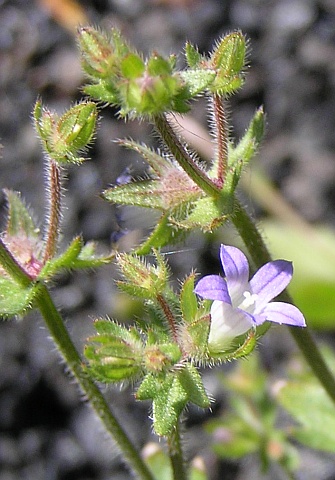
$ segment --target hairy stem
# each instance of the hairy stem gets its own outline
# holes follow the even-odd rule
[[[178,343],[178,339],[176,322],[173,313],[170,308],[168,303],[162,295],[157,295],[157,300],[168,322],[173,338],[176,343]]]
[[[153,476],[112,412],[100,390],[84,370],[82,360],[73,343],[64,325],[63,320],[55,306],[52,300],[48,290],[44,284],[39,282],[33,282],[29,276],[22,270],[6,247],[0,238],[0,262],[3,267],[18,283],[24,287],[34,286],[39,289],[35,298],[36,305],[40,311],[49,330],[53,340],[66,362],[68,367],[76,379],[86,397],[101,420],[106,429],[112,436],[122,453],[124,458],[139,480],[155,480]]]
[[[49,203],[47,218],[48,225],[46,234],[43,264],[53,257],[56,251],[58,238],[60,229],[61,209],[61,172],[59,167],[53,159],[47,159],[48,163],[48,168],[47,189],[49,197],[48,199]]]
[[[227,173],[228,159],[228,129],[223,100],[221,96],[215,95],[213,97],[213,120],[214,136],[216,140],[217,171],[216,176],[219,182],[220,186],[224,184],[225,178]]]
[[[42,284],[37,300],[37,305],[43,317],[55,343],[66,361],[67,365],[70,369],[90,403],[106,429],[112,436],[122,453],[124,458],[137,477],[142,480],[154,480],[154,478],[148,469],[135,447],[130,440],[115,417],[100,390],[88,375],[83,368],[82,361],[65,327],[62,319],[54,304],[46,287]]]
[[[161,137],[173,155],[176,160],[193,181],[206,193],[212,196],[220,194],[220,189],[207,175],[205,171],[201,169],[187,152],[164,115],[158,116],[154,119],[155,126]]]
[[[184,458],[181,443],[180,426],[179,421],[174,432],[170,436],[167,441],[168,445],[168,450],[173,472],[173,480],[186,480],[187,477]]]
[[[309,332],[308,328],[288,327],[290,332],[307,362],[315,375],[319,380],[335,404],[335,380],[324,360],[314,340]],[[232,220],[243,241],[247,247],[253,261],[258,268],[271,260],[271,257],[257,228],[247,213],[236,199],[235,201],[235,208]],[[292,304],[292,300],[287,292],[283,292],[280,297],[284,301]]]

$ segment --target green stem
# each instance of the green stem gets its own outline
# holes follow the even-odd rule
[[[122,453],[124,458],[137,477],[142,480],[154,480],[153,476],[130,440],[115,417],[100,390],[84,370],[82,365],[82,361],[64,325],[63,321],[52,300],[48,290],[45,285],[41,285],[37,301],[37,305],[48,327],[54,341],[66,361],[67,365],[70,369],[89,401],[91,405],[107,430],[112,436]]]
[[[37,294],[35,299],[36,305],[39,309],[51,334],[53,340],[66,362],[68,367],[76,379],[86,397],[101,420],[106,429],[112,436],[122,453],[124,458],[132,470],[140,480],[155,480],[153,476],[130,440],[115,417],[100,390],[84,370],[81,358],[74,345],[64,325],[63,320],[54,304],[47,288],[43,283],[33,282],[29,276],[23,271],[7,248],[0,237],[0,263],[7,272],[22,286],[36,288]]]
[[[220,193],[220,189],[207,175],[205,171],[200,168],[194,160],[188,153],[178,138],[165,116],[157,116],[154,120],[155,126],[165,144],[171,152],[176,160],[193,181],[206,193],[212,196],[216,196]]]
[[[180,426],[179,422],[178,422],[175,430],[167,440],[168,448],[169,455],[172,467],[173,473],[173,480],[187,480],[187,476],[186,471],[184,458],[181,443]]]
[[[335,404],[335,380],[333,376],[320,353],[318,348],[307,328],[289,327],[289,330],[310,367]],[[257,268],[272,260],[270,255],[258,230],[254,223],[246,212],[236,199],[234,213],[232,217],[232,221],[248,249],[252,259]],[[292,304],[292,300],[287,292],[283,292],[280,299]]]

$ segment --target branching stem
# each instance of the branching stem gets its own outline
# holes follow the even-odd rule
[[[155,126],[165,144],[166,144],[176,160],[193,181],[206,193],[212,196],[217,196],[220,192],[219,187],[214,183],[212,179],[208,177],[205,171],[200,168],[191,156],[186,150],[175,133],[165,116],[156,116],[154,120]]]

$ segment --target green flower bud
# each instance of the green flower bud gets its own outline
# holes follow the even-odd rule
[[[113,45],[106,35],[103,34],[91,27],[80,28],[78,32],[78,40],[82,55],[82,66],[85,72],[91,77],[99,79],[108,78],[114,74],[117,68],[118,59],[115,54]]]
[[[149,265],[143,260],[133,255],[123,254],[119,254],[116,259],[119,267],[126,281],[121,281],[117,282],[120,289],[136,297],[148,299],[156,299],[158,295],[162,293],[167,286],[168,278],[168,272],[167,267],[162,258],[162,257],[156,254],[157,265]]]
[[[74,106],[66,112],[60,119],[57,114],[48,110],[43,108],[40,102],[37,101],[34,112],[35,125],[43,143],[44,148],[51,158],[60,163],[81,163],[84,159],[77,154],[86,148],[94,136],[97,118],[97,106],[92,102],[84,102]]]

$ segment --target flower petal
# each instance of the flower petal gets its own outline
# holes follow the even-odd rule
[[[213,300],[219,300],[231,304],[231,300],[228,292],[226,280],[221,277],[217,275],[208,275],[199,280],[194,290],[194,292],[203,298]]]
[[[252,328],[252,323],[248,314],[239,309],[235,309],[227,303],[219,301],[214,301],[211,308],[211,323],[208,341],[208,345],[211,350],[218,351],[224,350],[230,343],[232,339],[246,332]]]
[[[249,273],[249,267],[247,259],[243,252],[236,247],[221,245],[220,252],[220,256],[222,265],[226,279],[227,279],[228,289],[233,304],[236,303],[245,290],[248,283]]]
[[[265,306],[262,312],[262,316],[265,315],[267,320],[273,322],[281,324],[304,327],[306,326],[305,318],[298,308],[293,305],[287,303],[281,302],[272,302]]]
[[[258,270],[250,281],[251,292],[258,295],[258,299],[256,303],[255,313],[260,313],[263,307],[270,301],[282,292],[289,283],[292,277],[293,271],[292,263],[284,260],[276,260],[266,264]]]

